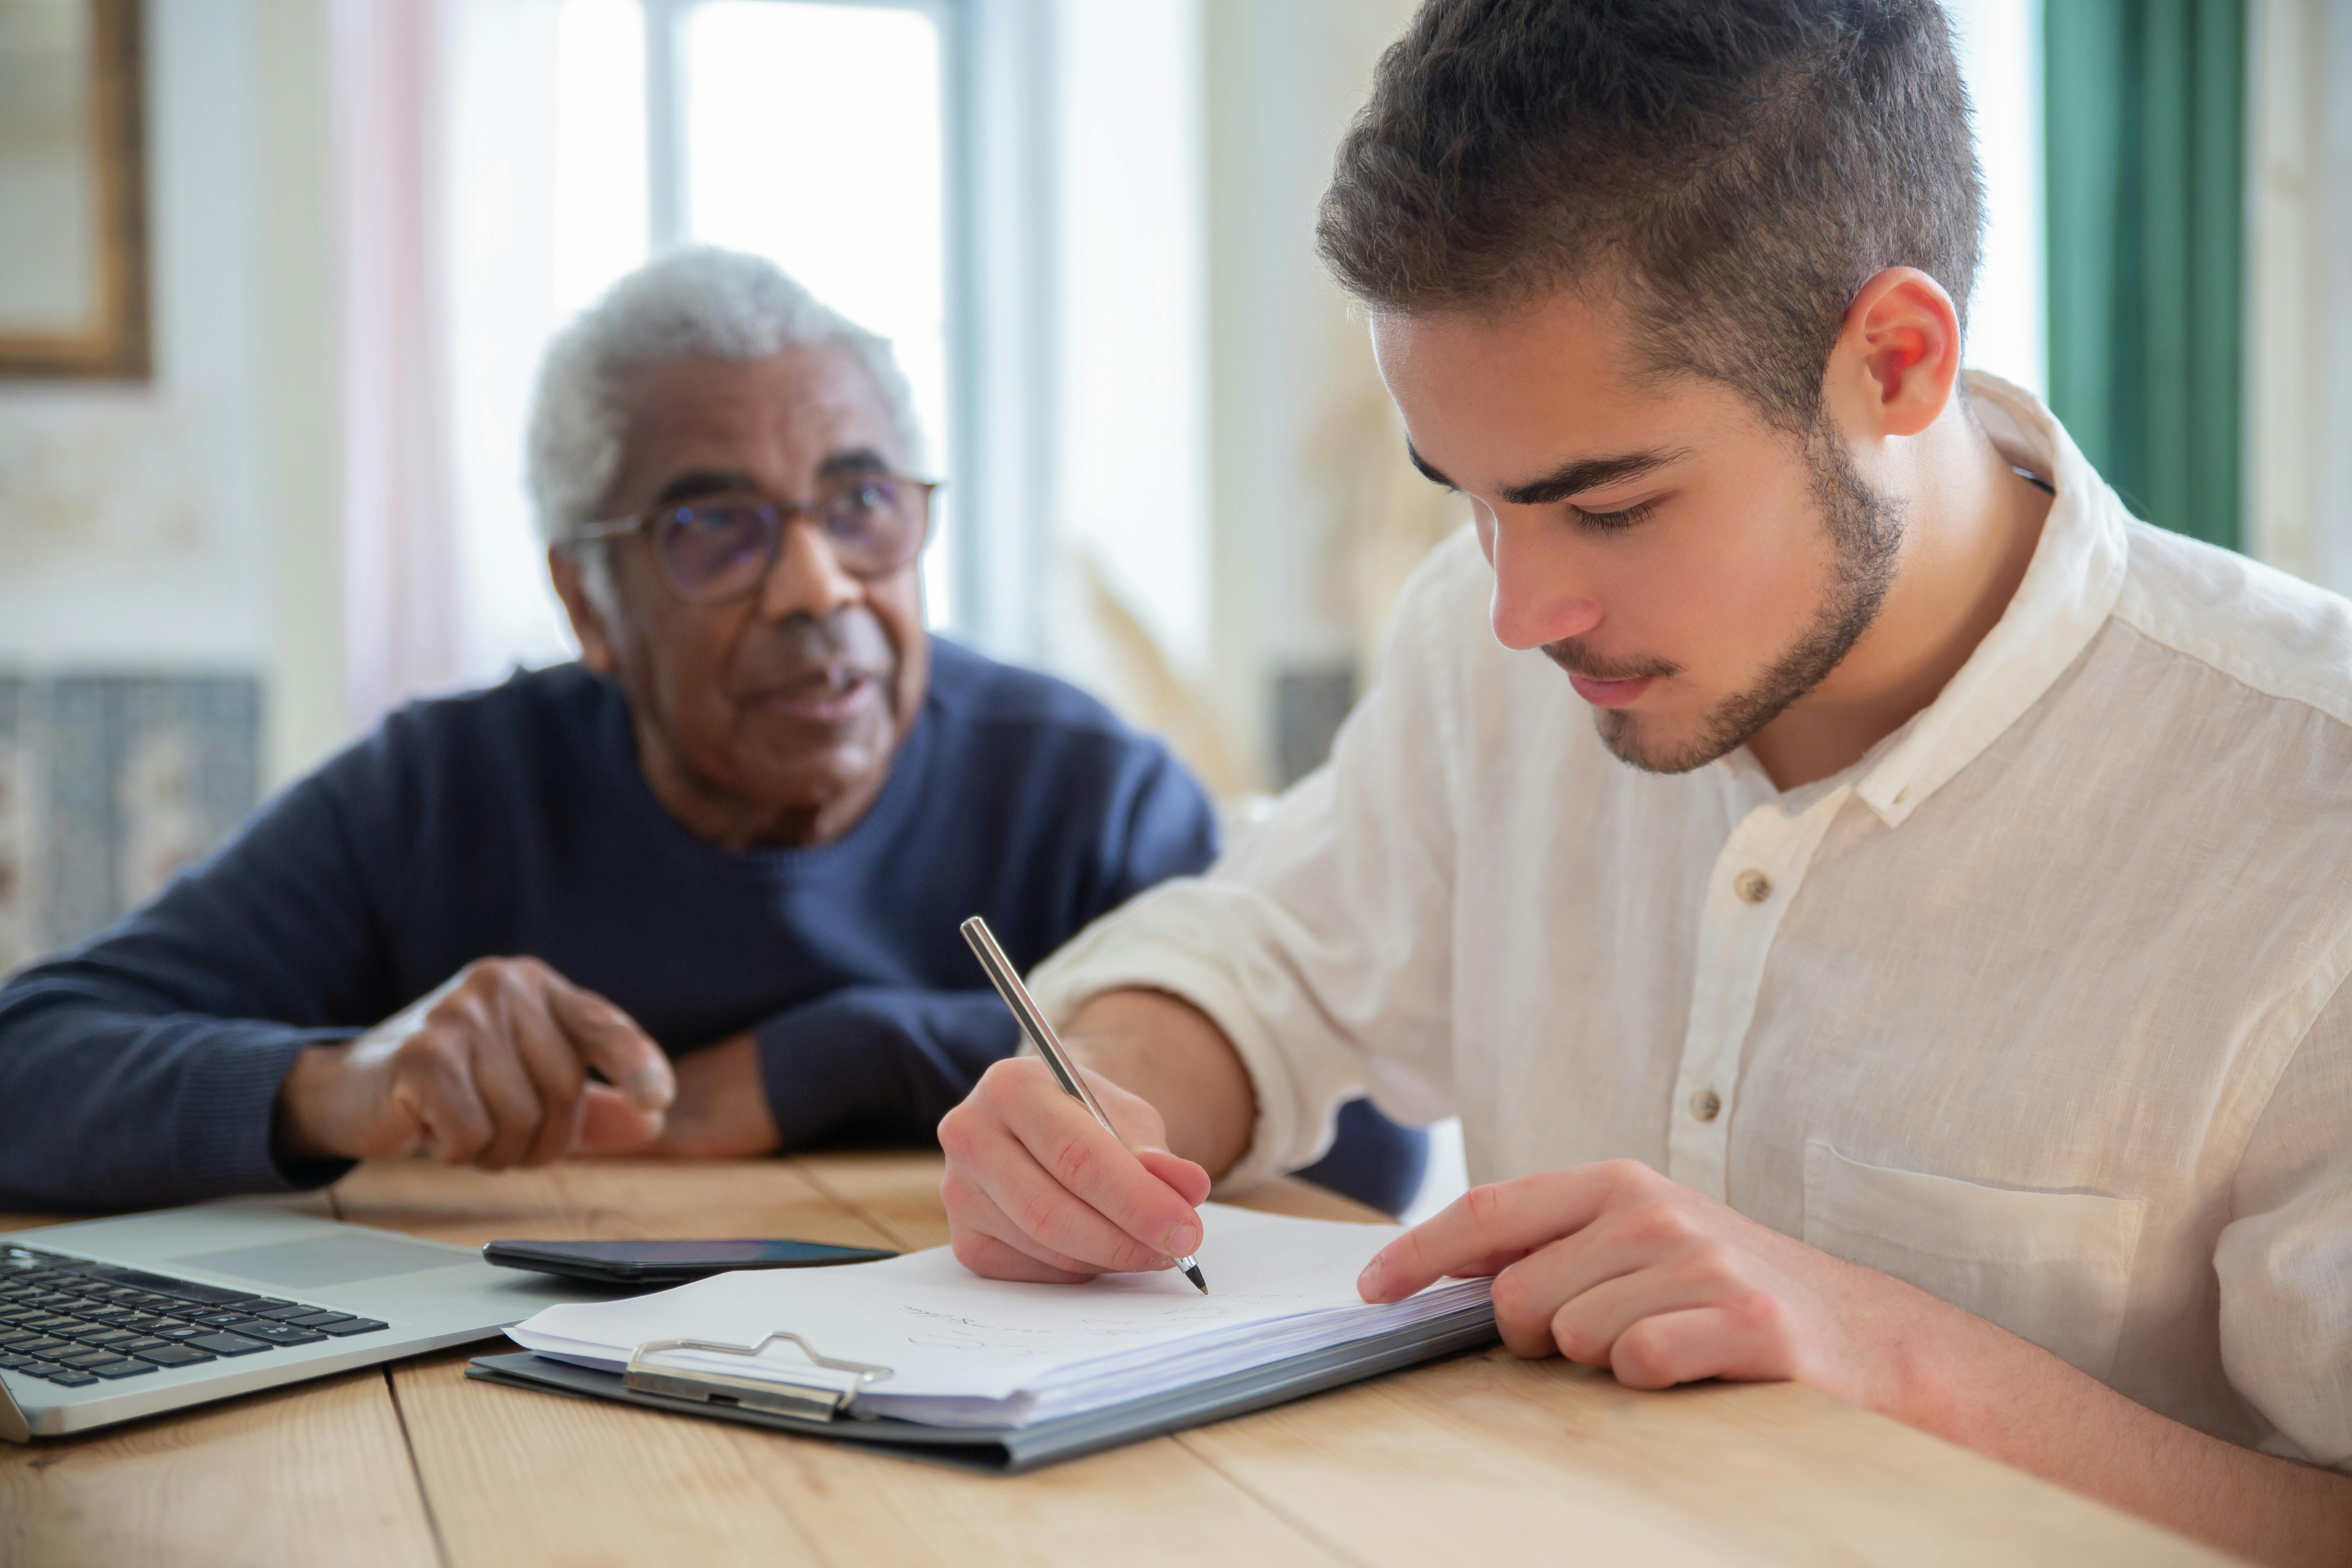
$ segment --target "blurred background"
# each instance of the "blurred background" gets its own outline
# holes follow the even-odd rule
[[[930,617],[943,633],[1074,678],[1173,743],[1229,799],[1278,788],[1317,764],[1364,677],[1402,576],[1458,518],[1407,466],[1363,330],[1313,260],[1310,226],[1333,149],[1407,0],[0,0],[0,973],[97,928],[205,849],[254,803],[404,701],[569,656],[522,492],[521,433],[538,353],[553,329],[647,254],[691,239],[763,252],[899,347],[948,490],[927,574]],[[2042,392],[2138,510],[2345,591],[2352,581],[2352,0],[1953,0],[1990,195],[1987,263],[1974,300],[1970,362]]]

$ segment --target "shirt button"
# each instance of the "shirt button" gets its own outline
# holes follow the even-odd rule
[[[1719,1114],[1721,1108],[1721,1100],[1715,1090],[1709,1089],[1695,1093],[1689,1103],[1690,1111],[1700,1121],[1712,1121]]]
[[[1752,868],[1741,872],[1734,881],[1734,891],[1740,900],[1750,904],[1760,904],[1770,896],[1772,886],[1770,879],[1761,871]]]

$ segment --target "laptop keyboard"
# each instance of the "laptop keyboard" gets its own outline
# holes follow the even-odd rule
[[[266,1297],[9,1244],[0,1247],[0,1369],[71,1388],[195,1364],[384,1331],[387,1323],[285,1300]]]

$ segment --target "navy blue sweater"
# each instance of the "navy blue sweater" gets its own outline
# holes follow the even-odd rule
[[[1025,968],[1142,888],[1208,864],[1215,824],[1203,793],[1167,752],[1067,685],[938,642],[929,698],[871,811],[841,839],[812,849],[730,852],[698,841],[664,810],[643,779],[621,692],[575,665],[523,674],[480,694],[414,705],[265,806],[226,846],[110,931],[0,988],[0,1206],[137,1206],[320,1183],[341,1173],[340,1163],[282,1170],[269,1151],[273,1098],[304,1045],[363,1032],[482,956],[530,954],[620,1005],[673,1056],[753,1029],[770,1105],[787,1148],[828,1136],[925,1140],[987,1065],[1015,1048],[1016,1029],[958,935],[962,917],[984,913],[1014,962]]]

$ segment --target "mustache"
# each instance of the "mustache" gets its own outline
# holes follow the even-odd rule
[[[1661,658],[1609,659],[1584,647],[1580,638],[1570,637],[1543,645],[1541,652],[1563,670],[1592,681],[1614,681],[1671,677],[1681,673],[1683,667]]]
[[[823,617],[797,613],[769,627],[746,652],[741,684],[750,689],[761,690],[818,683],[845,684],[860,677],[887,680],[896,669],[898,653],[873,613],[857,606],[847,606]]]

